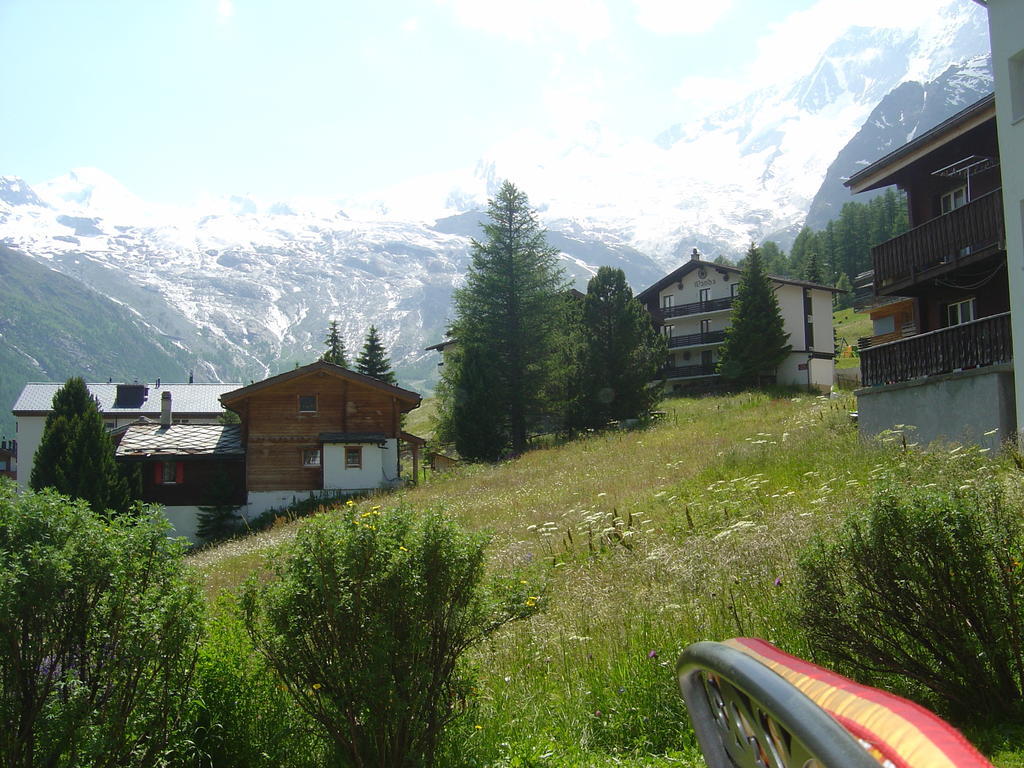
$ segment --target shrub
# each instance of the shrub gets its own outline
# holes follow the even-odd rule
[[[953,716],[964,721],[1020,711],[1024,676],[1022,641],[1024,637],[1024,573],[1021,569],[1024,535],[1019,517],[1008,509],[1005,490],[994,480],[983,479],[957,487],[941,488],[932,483],[909,488],[891,482],[876,494],[868,514],[851,518],[833,541],[818,540],[804,552],[800,563],[803,579],[799,593],[799,618],[813,648],[826,659],[867,680],[923,695],[943,705]]]
[[[104,521],[83,501],[73,501],[49,491],[19,495],[15,484],[0,481],[0,723],[0,763],[6,766],[153,766],[183,738],[181,716],[187,704],[201,626],[201,600],[197,586],[184,574],[182,542],[166,538],[170,526],[157,508],[140,510],[139,517]]]
[[[315,518],[303,527],[276,567],[276,579],[263,587],[250,580],[242,601],[251,636],[304,710],[317,721],[337,749],[342,765],[395,768],[432,765],[441,730],[457,716],[470,691],[470,679],[459,659],[466,650],[505,623],[533,612],[537,602],[516,579],[490,586],[483,584],[485,536],[465,532],[438,511],[419,514],[403,508],[382,512],[378,506],[362,514],[349,505],[335,514]]]
[[[235,598],[228,592],[217,600],[207,620],[205,638],[201,647],[195,675],[195,711],[194,715],[195,747],[201,758],[200,764],[222,768],[313,768],[326,764],[326,745],[310,718],[300,709],[252,644]]]

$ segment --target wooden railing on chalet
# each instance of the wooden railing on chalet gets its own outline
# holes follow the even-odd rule
[[[661,369],[660,375],[664,378],[669,379],[716,375],[717,371],[715,365],[693,365],[691,366],[672,366]]]
[[[954,263],[965,256],[983,249],[1002,247],[1005,237],[1001,190],[997,189],[963,206],[924,223],[871,249],[875,291],[879,292],[894,282],[914,279],[917,274],[945,263]]]
[[[663,320],[676,317],[730,309],[735,297],[725,297],[706,301],[694,302],[671,307],[665,307],[655,310],[656,319]]]
[[[674,336],[666,339],[668,348],[676,348],[724,342],[725,330],[719,330],[708,332]]]
[[[970,322],[869,347],[860,351],[861,381],[865,387],[899,382],[971,368],[1005,362],[1012,360],[1012,345],[1010,312],[983,318]]]

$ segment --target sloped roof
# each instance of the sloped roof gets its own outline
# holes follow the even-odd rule
[[[886,186],[893,184],[892,175],[929,152],[937,146],[989,120],[995,120],[995,94],[989,94],[920,135],[909,141],[876,161],[853,173],[844,183],[854,194]]]
[[[220,397],[223,403],[233,402],[265,389],[271,388],[284,382],[319,372],[325,372],[337,377],[386,392],[401,400],[419,405],[422,396],[413,391],[392,385],[375,378],[323,361],[318,361],[249,385],[226,392]]]
[[[157,424],[135,424],[127,428],[116,451],[116,456],[120,458],[143,458],[159,456],[206,456],[241,457],[245,453],[242,442],[240,425],[192,424],[178,424],[167,427]]]
[[[99,409],[102,414],[112,416],[160,416],[162,392],[170,391],[172,396],[172,410],[177,415],[194,415],[217,416],[225,410],[220,403],[220,396],[239,387],[238,383],[162,383],[158,386],[154,383],[139,385],[145,389],[144,398],[137,407],[115,407],[119,383],[86,383],[87,389],[99,402]],[[12,408],[14,415],[46,414],[51,411],[54,394],[63,386],[63,382],[33,382],[26,384]]]
[[[742,274],[743,270],[735,266],[718,264],[711,262],[691,259],[635,296],[642,302],[647,301],[651,295],[660,292],[665,286],[678,281],[697,268],[702,267],[709,271],[715,270],[723,274],[727,272],[738,276]],[[830,291],[834,293],[841,293],[845,292],[831,286],[792,278],[773,275],[768,274],[768,280],[778,283]]]

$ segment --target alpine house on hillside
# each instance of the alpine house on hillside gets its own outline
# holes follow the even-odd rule
[[[703,261],[695,248],[689,261],[636,296],[646,307],[666,338],[670,354],[668,366],[662,371],[669,390],[675,392],[709,389],[718,385],[719,349],[724,341],[726,328],[730,325],[733,302],[739,288],[740,268]],[[832,315],[834,288],[801,280],[769,276],[778,301],[792,351],[775,373],[776,383],[827,391],[832,386],[834,349]]]
[[[875,336],[861,341],[862,389],[857,391],[860,431],[872,435],[898,424],[916,427],[915,439],[926,444],[936,439],[977,442],[993,448],[1016,432],[1016,413],[1013,394],[1012,346],[1005,232],[994,97],[989,95],[850,177],[846,184],[855,194],[896,184],[906,192],[911,230],[872,249]]]
[[[219,399],[221,395],[239,387],[238,383],[163,383],[158,380],[152,383],[86,383],[89,393],[95,398],[108,430],[114,431],[141,420],[160,418],[163,410],[169,406],[168,397],[173,403],[175,424],[215,424],[225,413]],[[47,415],[51,412],[53,397],[63,382],[27,383],[11,409],[16,421],[19,460],[17,464],[17,479],[20,485],[27,488],[34,464],[35,454],[41,440]]]

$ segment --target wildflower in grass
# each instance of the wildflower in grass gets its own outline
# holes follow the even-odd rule
[[[774,583],[773,581],[775,587],[780,587],[782,584],[782,576],[778,576],[774,579]]]
[[[652,659],[653,660],[658,658],[658,654],[657,651],[652,649],[648,652],[647,657],[648,659]]]

